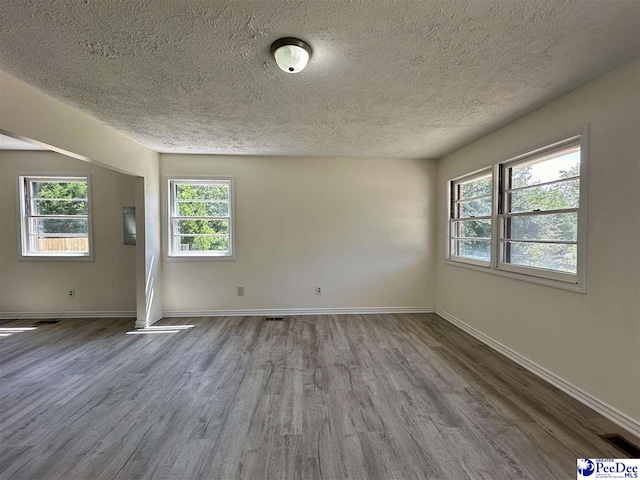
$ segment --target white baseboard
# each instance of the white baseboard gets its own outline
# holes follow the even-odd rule
[[[282,309],[243,309],[221,310],[201,310],[179,311],[167,311],[163,312],[163,316],[167,318],[174,317],[206,317],[229,316],[277,316],[304,315],[369,314],[410,313],[435,313],[435,307],[346,307],[344,308],[304,308]]]
[[[0,312],[0,319],[55,319],[78,318],[136,318],[136,311],[68,311],[66,312]]]
[[[162,311],[160,311],[153,315],[149,318],[147,324],[143,323],[145,322],[140,322],[136,320],[135,327],[136,328],[146,328],[146,327],[151,325],[164,317],[164,315]]]
[[[640,438],[640,421],[635,419],[602,401],[520,354],[488,336],[454,316],[437,308],[436,313],[454,325],[505,356],[582,403],[634,435]]]

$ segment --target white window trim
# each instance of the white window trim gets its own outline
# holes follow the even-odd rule
[[[25,173],[17,175],[17,202],[18,206],[17,211],[17,241],[19,259],[23,261],[94,261],[93,233],[92,192],[91,173],[43,173],[33,174]],[[72,180],[81,178],[87,180],[88,236],[89,252],[85,254],[55,252],[47,254],[41,252],[35,253],[26,253],[28,249],[25,244],[28,233],[25,198],[26,200],[25,184],[25,180],[38,179],[45,179],[57,181],[67,179]]]
[[[165,258],[169,261],[201,261],[205,260],[218,261],[227,261],[236,259],[235,208],[235,176],[198,176],[178,177],[172,176],[170,177],[165,177],[165,193],[166,197],[164,218],[166,222],[166,235]],[[171,185],[173,182],[198,184],[212,182],[210,183],[221,182],[219,181],[228,182],[230,186],[230,194],[229,203],[230,207],[229,226],[229,253],[210,253],[206,254],[198,253],[178,253],[173,251],[172,219],[173,215],[172,206],[172,194]]]
[[[469,174],[453,178],[447,181],[447,216],[445,264],[476,270],[514,279],[581,293],[586,293],[587,281],[587,248],[588,214],[589,156],[589,140],[590,126],[586,124],[584,128],[570,132],[559,138],[539,144],[486,166]],[[499,175],[501,166],[519,162],[525,158],[566,143],[575,137],[580,137],[581,162],[580,167],[580,187],[578,217],[577,259],[577,270],[576,275],[553,271],[519,266],[500,262],[500,228],[502,220],[499,214]],[[484,262],[478,262],[450,255],[451,193],[451,186],[453,182],[477,175],[488,169],[493,169],[492,241],[492,256],[491,261],[488,265]]]

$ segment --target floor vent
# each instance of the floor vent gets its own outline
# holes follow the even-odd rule
[[[265,321],[282,321],[285,319],[282,317],[265,317]]]
[[[43,320],[35,323],[38,325],[51,324],[53,324],[59,323],[59,320]]]
[[[605,435],[600,435],[601,438],[614,446],[618,449],[626,454],[632,458],[640,458],[640,449],[635,445],[631,443],[623,437],[617,434],[607,434]]]

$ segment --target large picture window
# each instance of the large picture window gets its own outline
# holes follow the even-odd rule
[[[452,262],[470,263],[490,271],[550,285],[573,285],[575,290],[584,291],[586,266],[586,234],[587,164],[585,132],[530,151],[489,167],[485,170],[450,181],[450,205],[448,251],[448,260]]]
[[[229,178],[217,178],[204,180],[169,180],[170,197],[169,216],[169,255],[175,257],[233,257],[233,180]]]
[[[24,176],[20,178],[21,216],[21,252],[24,257],[91,257],[89,180],[87,176],[77,177]]]

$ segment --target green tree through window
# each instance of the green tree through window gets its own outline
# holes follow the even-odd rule
[[[23,234],[23,254],[30,255],[46,254],[51,255],[58,253],[67,255],[72,254],[80,254],[85,255],[89,253],[89,226],[88,181],[87,177],[69,178],[43,177],[22,177],[25,196]]]
[[[204,253],[211,252],[230,252],[230,221],[231,217],[230,206],[230,182],[201,183],[176,181],[172,183],[172,199],[173,207],[172,228],[175,253],[198,252]]]
[[[580,164],[577,162],[566,170],[559,170],[557,177],[561,182],[518,190],[510,194],[509,205],[511,212],[556,211],[579,208],[580,179],[568,180],[580,176]],[[577,212],[572,211],[528,216],[510,217],[508,221],[508,238],[516,240],[577,242],[578,234],[578,219]],[[577,248],[575,244],[555,243],[511,243],[510,259],[511,263],[572,273],[576,273],[577,263]],[[532,174],[533,165],[512,170],[512,185],[535,185],[536,181]]]
[[[32,189],[32,213],[40,216],[86,216],[88,212],[88,203],[87,198],[88,186],[86,181],[80,182],[39,182],[35,181],[31,183]],[[37,221],[38,228],[36,233],[49,234],[88,234],[88,222],[82,218],[77,219],[61,218],[42,218]]]
[[[451,226],[452,232],[451,252],[454,256],[486,262],[490,261],[492,220],[492,191],[493,187],[491,174],[486,172],[470,179],[457,182],[453,182],[452,188],[453,192],[452,217],[454,221]]]
[[[509,263],[572,273],[576,273],[577,263],[578,214],[575,210],[579,207],[580,191],[580,152],[573,151],[537,163],[516,165],[505,168],[506,194],[506,213],[540,212],[541,214],[507,217],[505,238],[515,241],[506,245]],[[452,236],[451,253],[459,257],[488,261],[490,257],[492,222],[490,218],[484,219],[477,217],[491,217],[493,189],[491,175],[479,176],[453,183],[453,187]],[[545,211],[556,211],[546,215]]]

